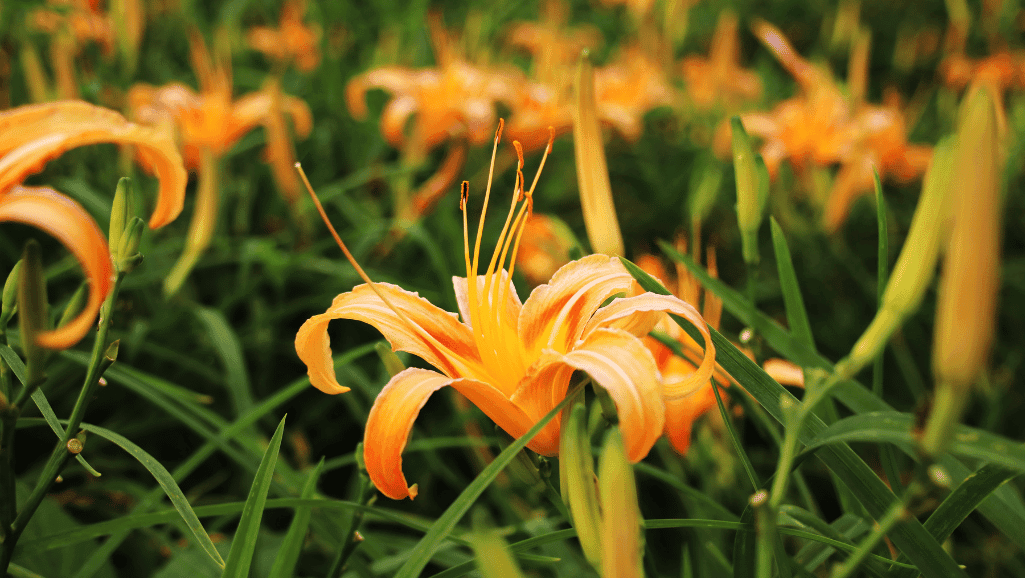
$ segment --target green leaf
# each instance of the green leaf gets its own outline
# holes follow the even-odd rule
[[[966,478],[958,487],[953,490],[925,522],[925,526],[938,541],[945,541],[961,523],[997,489],[1021,473],[999,465],[987,464]],[[914,578],[914,572],[906,569],[900,569],[894,574],[894,578]],[[1020,531],[1025,535],[1025,526]]]
[[[217,552],[213,543],[184,494],[164,466],[144,450],[126,438],[114,432],[98,426],[82,423],[81,428],[86,431],[107,439],[119,446],[135,458],[141,465],[147,469],[167,495],[175,509],[190,530],[200,546],[218,565],[223,567],[224,561]]]
[[[285,417],[283,417],[278,426],[261,461],[244,507],[241,518],[232,543],[222,576],[226,578],[248,578],[261,522],[279,451],[284,429]]]
[[[409,558],[396,574],[394,578],[418,578],[442,542],[477,499],[499,474],[516,456],[537,433],[575,397],[574,392],[568,392],[565,398],[523,435],[508,446],[477,476],[436,521],[427,533],[414,548]]]
[[[791,335],[811,350],[815,350],[814,340],[804,303],[793,265],[791,256],[783,230],[774,218],[770,216],[770,223],[774,250],[776,258],[779,279]]]
[[[295,575],[295,568],[302,551],[312,511],[310,506],[301,506],[296,509],[291,523],[269,574],[269,578],[288,578]],[[324,459],[322,458],[316,467],[310,474],[301,494],[301,498],[307,499],[314,497],[318,480],[324,468]]]
[[[875,520],[886,514],[898,499],[867,464],[845,444],[836,444],[823,447],[816,456],[842,480]],[[797,399],[736,348],[732,343],[713,328],[709,328],[716,351],[716,362],[736,380],[780,423],[785,423],[781,401],[785,396],[795,405],[801,404]],[[891,539],[927,577],[966,576],[964,572],[917,520],[912,519],[894,528],[890,535]],[[816,415],[810,415],[799,433],[800,440],[806,444],[827,426]],[[646,290],[655,291],[652,287],[662,288],[659,283],[634,265],[628,269]],[[807,355],[817,358],[817,354],[811,352],[776,324],[776,331],[784,334],[787,341]],[[699,343],[702,339],[700,333],[688,323],[676,320]]]
[[[808,441],[805,451],[811,451],[829,444],[840,442],[863,441],[879,443],[886,442],[905,447],[913,446],[916,441],[912,432],[916,420],[912,414],[893,412],[871,412],[845,418],[833,424]],[[1025,444],[985,431],[961,425],[957,427],[949,450],[952,454],[985,461],[1000,465],[1017,472],[1025,472]]]
[[[59,440],[62,439],[65,433],[64,429],[41,389],[36,389],[31,396],[32,400],[36,405],[43,417],[54,432]],[[96,470],[87,462],[83,456],[79,453],[74,456],[79,463],[93,476],[101,478],[102,474]]]
[[[241,344],[236,333],[220,311],[208,308],[196,307],[195,312],[197,318],[203,325],[225,369],[226,374],[224,381],[228,388],[235,411],[234,415],[239,415],[253,405],[250,383]]]

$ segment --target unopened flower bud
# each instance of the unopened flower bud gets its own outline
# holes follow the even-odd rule
[[[600,527],[597,490],[595,484],[594,465],[587,428],[587,409],[583,404],[577,403],[565,411],[560,434],[560,450],[559,457],[561,492],[563,499],[570,511],[573,523],[586,558],[596,569],[601,567],[601,550]]]
[[[762,217],[761,188],[759,171],[752,145],[739,117],[733,117],[731,121],[732,147],[736,184],[738,222],[742,237],[742,247],[743,257],[746,263],[753,264],[759,261],[757,242],[757,236]]]
[[[602,511],[601,532],[602,556],[602,576],[613,576],[626,578],[643,576],[642,563],[642,519],[638,503],[636,484],[632,467],[627,457],[621,433],[618,428],[612,428],[607,436],[599,467],[599,482]]]
[[[2,297],[2,305],[0,305],[0,331],[4,330],[15,312],[17,308],[17,297],[19,273],[21,266],[21,261],[19,260],[10,271],[3,288]]]

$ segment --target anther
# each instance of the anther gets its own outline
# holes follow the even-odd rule
[[[501,136],[503,131],[504,125],[504,119],[499,117],[498,123],[498,127],[496,132],[495,141],[495,147],[501,140]]]
[[[464,180],[461,185],[460,190],[460,196],[459,207],[461,211],[465,211],[469,193],[469,182]]]

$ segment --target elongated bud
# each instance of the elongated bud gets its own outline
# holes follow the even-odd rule
[[[33,239],[29,239],[24,248],[18,286],[19,322],[23,348],[27,365],[41,362],[44,350],[35,344],[37,335],[47,329],[48,311],[48,304],[45,280],[41,258],[41,250],[39,244]]]
[[[3,289],[2,298],[2,304],[0,304],[0,332],[4,331],[17,309],[17,297],[19,273],[21,268],[21,263],[20,259],[11,270],[7,278]]]
[[[120,245],[117,251],[117,256],[115,263],[119,272],[127,273],[133,270],[142,260],[142,256],[138,251],[141,241],[142,234],[146,227],[145,222],[139,217],[131,217],[120,241]]]
[[[750,139],[747,134],[739,117],[734,116],[731,120],[733,158],[736,182],[738,225],[741,232],[743,259],[750,264],[756,264],[759,260],[757,237],[762,217],[762,204],[760,197],[759,171]]]
[[[602,451],[599,472],[600,497],[602,510],[601,533],[602,555],[601,575],[606,577],[629,578],[643,576],[642,563],[642,519],[639,508],[634,474],[625,450],[621,433],[618,428],[611,428]]]
[[[587,409],[583,404],[577,403],[565,411],[560,436],[560,449],[559,458],[561,491],[563,499],[569,509],[583,552],[588,560],[596,569],[601,567],[601,554],[600,523],[597,490],[595,484],[594,464],[587,432]]]
[[[615,256],[625,256],[624,245],[614,206],[602,135],[598,117],[594,83],[594,71],[585,50],[578,65],[576,88],[576,108],[573,119],[573,132],[576,167],[584,221],[591,247],[594,252]]]
[[[718,196],[723,175],[722,164],[716,161],[702,163],[702,167],[693,173],[690,189],[691,193],[689,207],[692,222],[704,222],[714,206]]]
[[[940,243],[949,204],[948,195],[953,169],[954,142],[952,138],[946,138],[937,145],[924,179],[923,188],[907,237],[887,284],[879,310],[869,326],[853,347],[849,355],[837,365],[837,372],[844,377],[852,377],[873,360],[886,344],[893,333],[907,317],[917,309],[934,276],[939,254]]]
[[[108,236],[108,245],[112,252],[113,261],[117,264],[118,258],[116,252],[121,243],[122,236],[128,224],[129,219],[133,216],[131,179],[123,176],[118,182],[112,204]]]
[[[985,87],[977,87],[966,96],[960,117],[951,190],[952,228],[947,243],[938,296],[933,355],[933,370],[937,385],[936,397],[922,441],[922,449],[928,455],[935,455],[945,448],[961,416],[970,386],[986,368],[994,333],[999,273],[1000,194],[1002,167],[996,104],[991,93]]]
[[[475,553],[477,565],[482,578],[522,578],[523,574],[513,559],[505,541],[496,531],[484,531],[471,534],[469,541]]]

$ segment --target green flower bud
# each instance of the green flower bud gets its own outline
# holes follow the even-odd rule
[[[570,511],[573,523],[586,558],[596,568],[601,568],[601,550],[600,527],[597,490],[595,484],[594,465],[587,428],[587,409],[583,404],[577,403],[564,411],[560,439],[560,481],[562,497]]]
[[[599,471],[600,501],[602,509],[601,532],[602,558],[601,576],[632,577],[643,577],[642,560],[643,547],[642,538],[642,519],[638,504],[636,484],[632,467],[627,457],[621,433],[617,427],[609,431],[601,456]]]
[[[4,286],[2,296],[2,305],[0,305],[0,332],[4,331],[7,325],[17,309],[17,302],[16,298],[18,289],[19,272],[21,268],[21,261],[19,260],[10,271]]]
[[[122,177],[117,184],[111,210],[110,222],[108,232],[108,244],[112,252],[113,261],[116,263],[118,259],[115,253],[120,246],[123,233],[128,225],[129,219],[133,216],[131,180],[126,177]]]
[[[736,183],[738,224],[741,232],[743,257],[746,263],[755,264],[759,261],[757,236],[762,218],[761,186],[758,166],[750,139],[745,130],[740,117],[732,117],[731,122],[733,155]]]
[[[33,238],[25,244],[18,286],[19,323],[26,364],[30,366],[39,364],[45,351],[35,344],[37,335],[47,329],[48,319],[48,304],[46,286],[42,263],[40,246]]]

